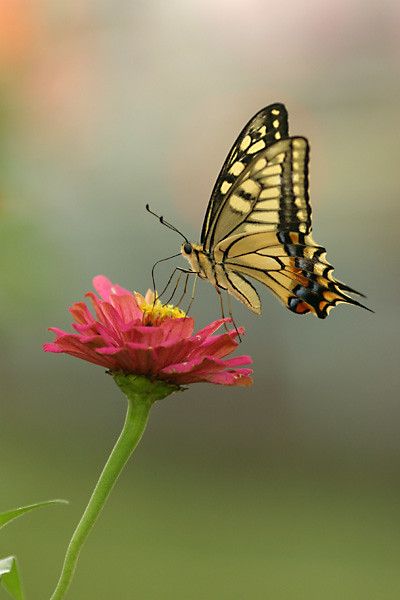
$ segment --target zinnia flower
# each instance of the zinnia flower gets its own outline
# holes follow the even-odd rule
[[[70,309],[75,321],[72,325],[77,333],[68,333],[56,328],[50,328],[56,335],[55,342],[43,345],[46,352],[66,353],[106,368],[127,398],[127,413],[122,431],[106,463],[87,506],[77,526],[67,549],[61,574],[50,600],[63,600],[71,582],[81,549],[125,464],[141,439],[147,423],[151,406],[156,402],[181,389],[183,385],[198,382],[246,386],[251,384],[251,370],[242,366],[252,362],[249,356],[226,358],[238,345],[236,339],[244,329],[236,329],[215,335],[215,331],[232,319],[221,319],[213,322],[194,334],[194,321],[178,308],[171,305],[163,305],[153,292],[148,292],[145,297],[138,293],[133,293],[111,282],[105,276],[96,276],[92,282],[98,295],[90,291],[86,296],[91,300],[94,310],[94,316],[84,302],[75,303]]]
[[[99,296],[90,291],[86,294],[94,308],[94,317],[84,302],[77,302],[69,309],[75,321],[73,326],[77,333],[69,333],[56,328],[49,329],[56,334],[55,342],[43,345],[46,352],[65,353],[107,368],[112,374],[117,373],[141,375],[151,380],[164,381],[178,386],[198,382],[208,382],[225,385],[246,386],[251,384],[251,369],[241,367],[253,362],[248,355],[227,358],[238,346],[236,339],[243,329],[229,331],[215,335],[216,331],[225,323],[231,322],[231,319],[218,319],[194,334],[194,320],[173,305],[164,305],[149,291],[144,297],[137,292],[133,293],[112,282],[103,275],[93,278],[93,285]]]

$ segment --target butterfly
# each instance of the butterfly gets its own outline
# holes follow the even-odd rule
[[[311,235],[311,210],[308,187],[309,144],[304,136],[289,137],[288,128],[288,113],[283,103],[274,103],[260,110],[244,127],[229,153],[214,186],[206,212],[199,244],[186,241],[181,245],[181,253],[190,264],[190,271],[209,281],[217,290],[226,290],[254,313],[261,314],[261,302],[257,291],[249,279],[262,283],[273,292],[289,310],[297,314],[311,313],[320,318],[325,318],[336,304],[345,303],[369,309],[348,294],[364,295],[335,279],[332,267],[326,259],[326,250],[315,243]]]

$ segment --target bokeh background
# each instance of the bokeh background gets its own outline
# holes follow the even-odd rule
[[[144,211],[146,201],[197,241],[211,188],[233,139],[250,116],[267,103],[282,101],[288,106],[292,133],[306,135],[311,142],[311,192],[316,240],[326,246],[339,278],[366,293],[375,315],[348,307],[338,307],[326,321],[295,317],[263,289],[264,316],[257,318],[235,302],[235,317],[248,331],[240,350],[254,357],[255,383],[250,391],[197,385],[155,407],[143,442],[124,473],[85,548],[70,595],[71,599],[310,600],[394,600],[400,597],[399,392],[399,189],[400,9],[397,0],[353,0],[290,2],[218,0],[109,2],[105,0],[70,2],[2,0],[0,6],[0,330],[2,345],[0,368],[0,510],[56,496],[69,499],[70,506],[47,509],[19,520],[0,533],[0,556],[17,553],[30,600],[48,598],[57,578],[66,544],[124,419],[124,400],[102,369],[70,358],[41,353],[49,325],[69,327],[68,306],[90,288],[92,276],[102,272],[125,287],[147,290],[152,262],[179,250],[180,239]],[[210,286],[200,283],[193,313],[201,326],[219,315],[218,299]],[[161,283],[170,274],[168,264],[159,273]]]

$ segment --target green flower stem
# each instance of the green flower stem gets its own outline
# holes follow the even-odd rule
[[[130,456],[138,444],[146,427],[151,406],[155,400],[159,400],[180,389],[179,387],[159,381],[151,382],[146,377],[113,373],[114,379],[128,399],[128,406],[125,422],[120,435],[102,472],[86,508],[75,530],[68,547],[64,561],[63,568],[55,590],[51,596],[51,600],[61,600],[65,596],[72,579],[81,549],[105,503],[122,470]]]

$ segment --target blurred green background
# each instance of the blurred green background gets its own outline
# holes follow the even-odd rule
[[[142,2],[2,0],[0,7],[0,310],[1,362],[0,510],[49,498],[68,498],[71,505],[46,509],[23,518],[0,533],[0,555],[18,554],[29,600],[48,599],[57,578],[68,539],[122,425],[125,401],[101,368],[40,351],[50,325],[69,327],[68,306],[91,287],[91,277],[102,272],[123,286],[145,291],[150,284],[150,267],[156,259],[178,252],[180,238],[162,227],[143,210],[146,201],[197,241],[211,188],[233,139],[254,112],[275,100],[287,103],[292,134],[307,135],[311,144],[311,189],[315,239],[325,246],[339,278],[365,293],[376,314],[341,306],[325,321],[294,316],[263,289],[263,315],[259,319],[234,302],[235,317],[248,331],[240,350],[254,357],[255,383],[250,390],[197,386],[154,407],[144,440],[124,473],[85,548],[69,598],[73,599],[308,600],[394,600],[400,597],[399,393],[399,189],[400,9],[397,0],[353,0],[293,2],[207,0]],[[210,285],[200,284],[193,312],[200,326],[219,316],[219,303]],[[169,266],[159,272],[163,281],[169,274]]]

